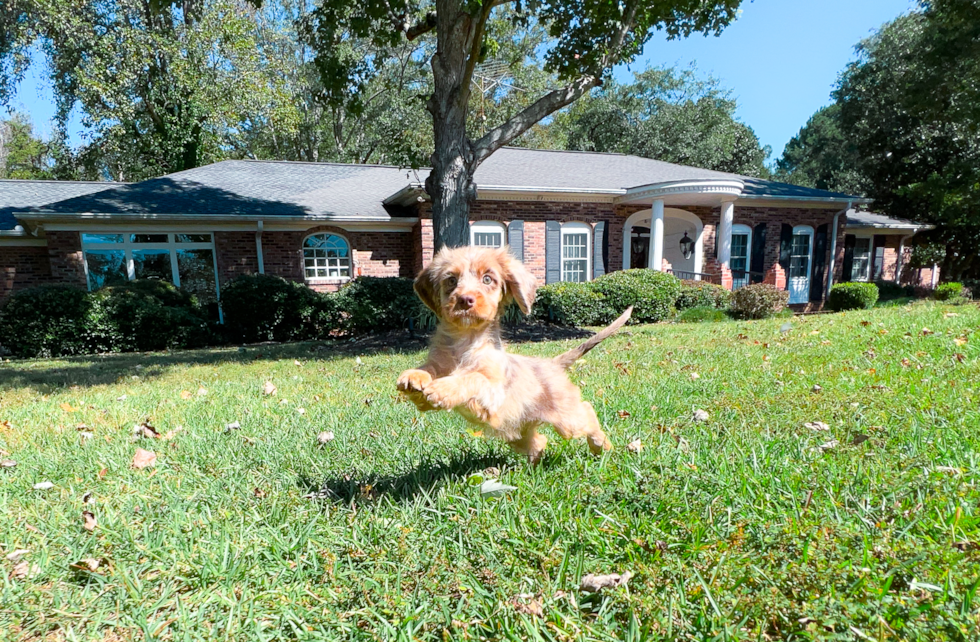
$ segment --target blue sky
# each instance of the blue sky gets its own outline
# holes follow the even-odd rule
[[[713,75],[732,91],[739,102],[739,118],[753,128],[763,143],[772,146],[774,159],[780,155],[785,145],[816,110],[830,102],[830,93],[839,73],[854,56],[853,46],[884,23],[911,9],[913,0],[756,0],[743,3],[741,17],[718,37],[694,36],[686,40],[670,42],[658,35],[649,42],[642,57],[630,67],[635,71],[650,65],[671,65],[688,66],[695,62],[701,73]],[[30,114],[40,132],[50,134],[54,105],[42,70],[34,67],[20,87],[12,106]],[[74,142],[80,129],[78,119],[74,117],[71,129]],[[616,76],[625,81],[631,73],[623,67]]]
[[[696,62],[699,72],[717,77],[724,86],[732,90],[739,104],[738,117],[753,128],[763,143],[772,146],[774,159],[815,111],[831,102],[830,94],[839,74],[854,57],[854,46],[883,24],[913,8],[912,0],[757,0],[743,3],[741,16],[718,37],[693,36],[682,41],[668,41],[663,37],[655,37],[647,45],[642,58],[631,66],[634,71],[649,65],[689,65]],[[616,77],[626,81],[631,74],[622,68]]]

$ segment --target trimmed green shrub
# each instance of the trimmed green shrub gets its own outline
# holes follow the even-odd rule
[[[610,312],[610,320],[624,311],[630,305],[635,306],[630,323],[650,323],[659,322],[671,317],[674,312],[674,304],[680,292],[680,280],[671,274],[642,268],[609,273],[591,282],[595,291],[605,296],[605,303]]]
[[[726,311],[710,306],[702,306],[700,307],[691,307],[680,312],[677,317],[677,321],[681,323],[717,322],[729,320],[729,317]]]
[[[536,318],[558,324],[570,326],[583,326],[598,325],[608,322],[611,317],[611,310],[606,303],[606,297],[594,289],[591,283],[557,282],[538,288],[533,314]]]
[[[737,289],[732,296],[731,312],[735,317],[746,319],[761,319],[770,317],[779,313],[788,303],[789,293],[785,290],[781,290],[770,284],[753,284]]]
[[[87,325],[91,303],[87,292],[73,287],[57,285],[46,285],[21,291],[10,296],[0,308],[0,344],[19,357],[45,357],[81,354],[88,352],[89,339]]]
[[[731,301],[731,292],[721,286],[703,281],[691,280],[682,280],[679,294],[675,302],[675,307],[679,310],[685,310],[693,308],[709,307],[719,309],[727,309]]]
[[[948,301],[959,298],[963,296],[964,287],[962,283],[958,282],[945,282],[937,286],[933,295],[936,300],[941,301]]]
[[[878,287],[873,283],[851,282],[837,284],[832,287],[826,304],[831,310],[838,311],[865,309],[873,308],[879,297]]]
[[[386,278],[361,276],[351,281],[332,296],[341,318],[340,324],[345,331],[356,334],[373,331],[388,330],[406,327],[410,319],[415,319],[420,316],[423,305],[414,292],[412,279],[390,277]]]
[[[90,294],[91,306],[87,323],[90,340],[89,351],[100,352],[149,351],[154,350],[202,347],[209,344],[212,338],[207,321],[193,296],[180,291],[170,283],[158,280],[139,280],[105,288]]]
[[[226,333],[232,341],[251,343],[265,341],[285,341],[300,340],[319,336],[330,321],[323,318],[331,316],[324,311],[329,305],[319,301],[322,297],[304,285],[274,275],[241,275],[222,289],[221,298]]]
[[[875,283],[878,288],[879,300],[902,299],[915,296],[915,287],[901,284],[889,281],[876,281]]]

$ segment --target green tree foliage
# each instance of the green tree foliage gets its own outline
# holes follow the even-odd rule
[[[554,143],[567,149],[631,154],[670,162],[759,177],[767,177],[769,173],[765,165],[770,149],[762,146],[752,129],[735,118],[736,102],[729,92],[721,88],[715,79],[700,80],[693,69],[652,68],[636,74],[632,83],[623,84],[610,80],[557,116],[552,126]]]
[[[776,179],[802,186],[863,196],[868,190],[867,180],[860,171],[860,157],[854,142],[840,129],[840,106],[835,103],[816,112],[808,122],[786,146],[782,156],[777,162]]]
[[[52,154],[55,145],[46,141],[35,135],[33,125],[29,117],[22,113],[14,113],[10,118],[0,121],[0,179],[47,179],[54,178],[54,158]]]
[[[859,59],[844,72],[836,96],[840,109],[840,126],[858,150],[861,173],[866,176],[877,207],[896,216],[924,220],[937,226],[923,238],[946,246],[941,275],[951,281],[980,271],[977,251],[980,246],[980,0],[933,0],[922,4],[921,10],[899,18],[859,46]]]
[[[316,62],[327,101],[355,115],[366,108],[367,88],[386,67],[392,50],[427,34],[434,38],[435,52],[427,59],[432,71],[431,88],[421,92],[432,121],[434,154],[429,158],[433,169],[425,185],[432,199],[436,246],[465,244],[469,207],[476,197],[475,170],[493,152],[524,134],[547,116],[568,105],[598,86],[614,65],[634,59],[655,30],[663,30],[670,37],[683,37],[695,32],[716,33],[736,17],[741,0],[672,0],[583,3],[534,0],[515,2],[495,0],[366,0],[354,4],[344,0],[321,0],[305,26],[306,39],[316,52]],[[493,21],[506,11],[517,30],[534,26],[547,30],[549,42],[539,53],[546,72],[555,74],[556,85],[528,100],[525,107],[501,114],[502,122],[481,122],[476,136],[470,121],[474,80],[481,64],[493,59],[499,40],[493,33]],[[367,42],[376,55],[364,57],[356,47]]]

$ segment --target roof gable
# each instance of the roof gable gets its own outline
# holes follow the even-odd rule
[[[0,181],[0,230],[13,230],[18,224],[13,212],[40,207],[66,199],[117,187],[125,183],[38,180],[4,179]]]

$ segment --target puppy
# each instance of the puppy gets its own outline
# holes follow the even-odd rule
[[[548,440],[537,431],[542,422],[551,424],[564,439],[586,437],[591,452],[597,455],[612,448],[590,403],[581,399],[580,391],[569,379],[565,369],[629,321],[632,307],[605,329],[576,348],[549,360],[506,354],[500,335],[499,319],[509,303],[514,302],[528,315],[535,297],[536,279],[506,249],[464,248],[441,250],[415,280],[414,289],[424,304],[435,312],[439,321],[425,365],[401,373],[396,386],[422,411],[452,410],[504,441],[534,464],[539,462]]]

